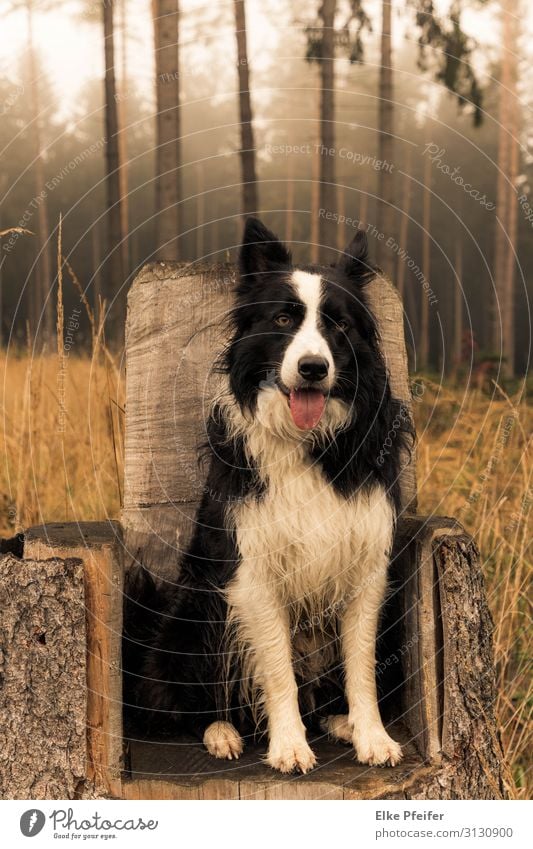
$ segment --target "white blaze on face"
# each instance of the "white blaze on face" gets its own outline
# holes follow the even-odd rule
[[[320,307],[323,286],[321,275],[295,270],[292,276],[291,282],[299,299],[303,302],[305,309],[304,320],[285,352],[280,371],[281,380],[290,390],[302,382],[298,370],[298,363],[303,356],[319,356],[327,360],[329,367],[328,375],[323,382],[324,389],[330,389],[335,382],[334,364],[332,354],[327,341],[319,329],[320,313]]]

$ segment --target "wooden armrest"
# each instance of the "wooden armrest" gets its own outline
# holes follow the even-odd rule
[[[71,557],[82,563],[85,629],[83,637],[83,649],[86,656],[86,677],[83,691],[86,702],[84,725],[86,729],[86,780],[83,790],[78,789],[78,793],[121,797],[121,775],[123,759],[121,650],[123,607],[123,547],[121,526],[117,521],[80,523],[52,523],[29,529],[24,535],[24,557],[46,562],[49,558],[63,559],[66,563]]]
[[[442,536],[468,535],[462,525],[456,519],[444,516],[405,514],[398,519],[396,530],[396,546],[409,544],[412,541],[417,540],[422,542]]]
[[[441,763],[439,782],[445,782],[447,792],[460,798],[503,798],[508,793],[504,784],[505,770],[494,712],[496,689],[492,641],[492,622],[487,602],[477,546],[472,538],[458,521],[450,517],[406,515],[398,521],[392,572],[401,592],[405,629],[410,641],[410,650],[406,659],[406,716],[419,747],[428,758]]]

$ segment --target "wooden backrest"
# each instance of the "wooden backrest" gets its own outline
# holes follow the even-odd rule
[[[126,335],[126,413],[124,504],[122,518],[127,552],[160,576],[171,580],[176,577],[180,553],[188,545],[204,483],[204,472],[197,463],[197,448],[205,433],[205,423],[212,386],[211,368],[214,358],[224,344],[223,323],[232,302],[235,268],[231,265],[182,264],[165,262],[146,265],[135,280],[129,293]],[[369,287],[371,306],[378,320],[383,350],[394,394],[412,409],[403,326],[403,308],[397,292],[388,280],[379,276]],[[413,510],[417,499],[414,458],[407,459],[401,482],[403,505]]]

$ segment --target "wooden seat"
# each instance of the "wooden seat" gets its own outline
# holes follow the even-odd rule
[[[23,569],[13,552],[0,558],[0,599],[6,609],[0,628],[4,665],[0,696],[0,741],[9,757],[0,770],[0,792],[7,798],[64,798],[108,796],[133,799],[152,798],[505,798],[505,770],[494,717],[495,683],[491,639],[492,626],[475,544],[454,519],[417,516],[415,457],[407,457],[401,483],[403,511],[399,521],[391,572],[392,596],[384,612],[378,648],[377,669],[383,712],[405,743],[406,759],[396,769],[358,766],[349,748],[322,738],[314,742],[320,764],[310,775],[282,777],[263,765],[264,741],[249,741],[240,762],[219,762],[207,756],[199,743],[185,736],[145,741],[123,733],[120,664],[124,570],[139,561],[169,584],[179,579],[179,558],[188,545],[206,473],[197,463],[197,445],[202,441],[212,384],[211,363],[225,341],[225,319],[230,306],[235,275],[234,267],[159,263],[145,266],[130,289],[126,340],[127,372],[124,501],[121,523],[54,524],[31,529],[25,534]],[[380,276],[371,284],[370,295],[394,392],[408,407],[412,407],[404,340],[402,305],[392,284]],[[24,729],[33,729],[39,740],[38,755]],[[77,646],[82,641],[86,652],[63,652],[61,646]],[[20,681],[32,679],[32,690],[21,694]],[[66,749],[64,727],[74,729]],[[38,756],[38,781],[31,770]],[[75,607],[85,612],[81,618],[72,614]],[[59,652],[62,675],[57,677]],[[47,704],[46,724],[41,717]]]

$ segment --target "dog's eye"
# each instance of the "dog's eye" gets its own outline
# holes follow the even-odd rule
[[[293,320],[291,316],[285,313],[277,315],[274,321],[278,327],[285,328],[291,327],[293,324]]]
[[[338,320],[340,321],[336,322],[337,328],[343,332],[347,332],[350,326],[348,321],[344,320]]]

